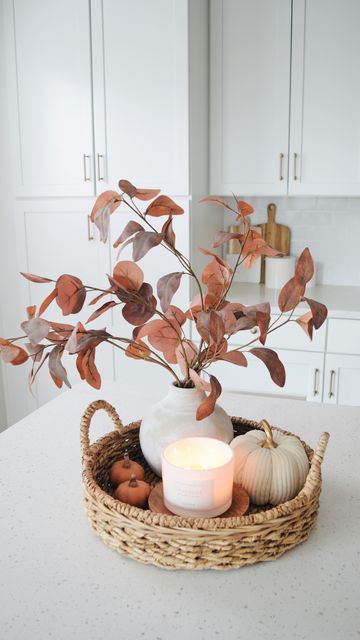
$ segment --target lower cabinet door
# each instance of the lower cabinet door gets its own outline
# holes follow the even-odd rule
[[[259,359],[249,354],[247,357],[249,365],[245,368],[225,362],[218,362],[212,365],[210,372],[217,376],[224,390],[276,396],[291,397],[316,402],[322,402],[323,374],[323,366],[324,354],[296,351],[285,351],[277,350],[278,356],[283,363],[286,371],[286,382],[283,388],[278,387],[272,380],[266,367]]]
[[[351,405],[360,406],[360,355],[342,355],[328,354],[325,361],[324,392],[324,402],[332,404]]]

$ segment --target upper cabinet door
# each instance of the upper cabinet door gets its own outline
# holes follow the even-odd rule
[[[10,32],[14,33],[12,63],[9,75],[14,101],[13,105],[14,135],[16,142],[15,163],[16,173],[15,192],[17,196],[57,196],[92,195],[94,191],[92,160],[93,160],[90,21],[88,0],[8,0]]]
[[[92,20],[94,79],[95,152],[97,189],[114,188],[120,178],[128,179],[139,187],[159,188],[173,195],[185,195],[189,194],[188,161],[188,29],[187,0],[98,0],[92,0]]]
[[[287,189],[291,31],[291,0],[212,0],[211,9],[211,92],[210,96],[211,126],[211,192],[224,195],[234,193],[244,195],[286,195]]]
[[[360,0],[295,0],[293,16],[293,40],[289,180],[289,194],[353,196],[360,195],[360,147],[359,142],[360,120],[360,40],[359,36],[360,14]]]

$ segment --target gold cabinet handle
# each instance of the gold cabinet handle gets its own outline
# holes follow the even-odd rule
[[[90,155],[86,154],[83,154],[83,165],[84,177],[84,181],[87,182],[91,180],[90,176],[87,170],[88,168],[88,164],[90,160]]]
[[[103,172],[101,168],[102,163],[104,155],[102,154],[97,153],[97,165],[98,181],[103,181],[104,179]]]
[[[298,180],[297,169],[298,154],[296,153],[294,153],[294,174],[293,178],[294,180]]]
[[[87,217],[87,227],[88,237],[88,241],[92,241],[96,239],[95,238],[92,234],[92,229],[91,225],[92,225],[90,213]]]
[[[328,397],[331,398],[334,396],[333,384],[335,379],[335,374],[336,374],[335,370],[331,370],[330,373],[330,377],[329,390]]]
[[[313,394],[314,396],[318,395],[319,391],[318,384],[319,386],[319,374],[320,372],[318,368],[317,367],[314,371],[314,379]]]
[[[280,153],[279,173],[279,179],[280,181],[284,180],[283,171],[283,165],[284,153]]]

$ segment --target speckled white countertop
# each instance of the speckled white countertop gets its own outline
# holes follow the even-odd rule
[[[314,299],[325,304],[328,309],[328,316],[336,318],[349,318],[360,319],[360,287],[352,286],[318,285],[307,289],[306,293],[307,297]],[[262,302],[269,302],[273,313],[278,313],[278,299],[279,291],[275,289],[271,289],[262,284],[255,284],[234,282],[228,296],[228,300],[240,302],[246,305],[250,305]],[[303,313],[302,309],[308,308],[306,304],[302,303],[297,310]]]
[[[116,406],[125,421],[139,417],[148,405],[166,392],[164,388],[141,390],[141,397],[134,388],[109,384],[97,393],[82,384],[46,405],[0,435],[0,474],[1,496],[0,523],[0,640],[110,640],[121,638],[128,640],[301,640],[350,640],[360,637],[359,585],[360,569],[359,528],[360,520],[360,408],[319,405],[298,401],[229,394],[223,394],[222,404],[230,413],[257,419],[265,417],[275,424],[296,432],[313,446],[323,429],[331,432],[323,469],[323,489],[318,522],[308,541],[275,561],[229,571],[171,572],[139,564],[110,550],[90,531],[82,506],[79,424],[80,417],[88,402],[102,396]],[[111,429],[104,413],[95,417],[94,438]]]

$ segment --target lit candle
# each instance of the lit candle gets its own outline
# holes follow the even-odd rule
[[[164,498],[164,502],[167,508],[177,515],[200,517],[214,517],[222,514],[230,507],[232,500],[233,479],[234,471],[233,451],[230,446],[223,442],[213,438],[199,437],[192,437],[179,440],[167,446],[162,453],[162,475]]]

